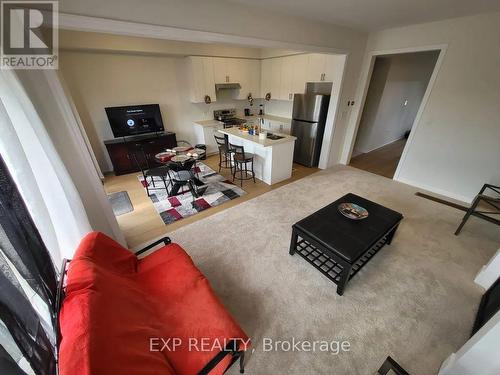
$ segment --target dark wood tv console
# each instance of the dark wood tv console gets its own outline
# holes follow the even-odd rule
[[[158,153],[163,151],[168,148],[177,147],[176,134],[171,132],[163,132],[165,133],[152,134],[113,139],[104,141],[107,150],[113,166],[115,175],[120,175],[140,171],[133,158],[134,153],[141,153],[141,147],[144,151],[150,167],[160,166],[153,157]]]

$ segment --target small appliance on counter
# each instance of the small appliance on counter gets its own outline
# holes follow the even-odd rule
[[[238,126],[246,123],[246,120],[242,119],[236,117],[236,110],[237,109],[234,108],[230,109],[214,110],[214,119],[223,122],[224,126],[223,124],[224,129],[228,128],[232,128],[234,126]]]
[[[294,94],[291,129],[291,134],[297,138],[294,150],[294,162],[309,167],[316,167],[318,166],[324,132],[330,97],[329,95],[313,94]]]

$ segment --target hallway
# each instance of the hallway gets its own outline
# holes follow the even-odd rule
[[[372,151],[370,152],[361,154],[356,156],[351,159],[350,166],[392,179],[394,175],[402,153],[406,143],[406,139],[401,139]]]

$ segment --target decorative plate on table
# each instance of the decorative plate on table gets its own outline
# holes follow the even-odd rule
[[[155,157],[159,159],[162,158],[170,157],[171,156],[176,155],[171,152],[161,152],[155,155]]]
[[[360,220],[365,219],[369,215],[368,211],[364,208],[354,203],[343,203],[339,204],[338,209],[342,215],[343,214],[346,217],[353,220]]]
[[[184,162],[191,158],[186,155],[176,155],[171,158],[172,161],[177,162]]]
[[[177,146],[179,147],[174,147],[173,150],[178,153],[181,153],[186,152],[191,149],[191,147],[183,146]]]

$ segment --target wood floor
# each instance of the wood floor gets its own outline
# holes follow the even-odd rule
[[[394,175],[407,139],[403,139],[394,142],[370,152],[359,155],[351,159],[350,166],[392,179]]]
[[[244,181],[243,188],[248,194],[227,202],[218,206],[208,209],[197,214],[167,225],[163,222],[139,181],[137,177],[140,173],[135,173],[119,176],[110,175],[105,177],[104,186],[107,193],[123,191],[127,191],[134,208],[132,212],[118,216],[117,219],[119,225],[124,234],[130,248],[135,248],[145,243],[162,235],[186,225],[204,218],[258,196],[284,185],[307,176],[318,171],[318,168],[308,168],[300,165],[294,164],[291,178],[280,183],[270,186],[257,179],[255,184],[251,181]],[[218,155],[209,157],[203,162],[214,170],[218,171]],[[221,173],[224,177],[231,178],[229,170],[222,169]]]

